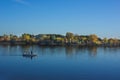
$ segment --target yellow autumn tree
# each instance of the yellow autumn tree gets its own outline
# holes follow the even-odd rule
[[[30,39],[30,35],[28,34],[23,34],[22,36],[24,40],[29,41]]]
[[[89,36],[89,40],[94,43],[97,44],[98,43],[98,39],[97,35],[93,34]]]

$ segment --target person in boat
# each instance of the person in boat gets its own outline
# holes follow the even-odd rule
[[[31,49],[31,55],[33,55],[33,51]]]

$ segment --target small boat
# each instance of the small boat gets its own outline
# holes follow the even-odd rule
[[[34,57],[38,55],[34,54],[24,54],[21,56],[30,57]]]
[[[22,56],[27,57],[34,57],[38,55],[34,54],[31,50],[31,52],[24,52]]]

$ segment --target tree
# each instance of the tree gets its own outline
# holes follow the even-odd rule
[[[73,39],[74,41],[74,34],[70,32],[67,32],[66,35],[66,37],[70,43]]]
[[[54,35],[50,35],[50,40],[55,40],[56,38],[56,36]]]
[[[17,41],[18,39],[19,38],[15,35],[11,34],[8,36],[10,36],[10,40],[13,41]]]
[[[114,39],[110,38],[108,41],[109,44],[112,45],[113,45],[114,41]]]
[[[9,36],[5,34],[4,33],[3,39],[4,37],[4,41],[10,41],[10,36]]]
[[[98,39],[97,35],[93,34],[89,36],[90,43],[91,42],[97,44],[98,43]]]
[[[29,41],[30,39],[30,35],[28,34],[23,34],[22,37],[24,40]]]
[[[115,38],[114,39],[112,38],[108,40],[109,44],[112,45],[119,45],[119,40]]]
[[[104,38],[103,41],[103,43],[108,43],[108,39],[106,38]]]

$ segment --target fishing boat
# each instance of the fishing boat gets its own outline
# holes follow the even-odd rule
[[[36,54],[31,51],[32,52],[27,52],[29,51],[25,52],[24,52],[22,56],[27,57],[33,57],[38,56]]]

